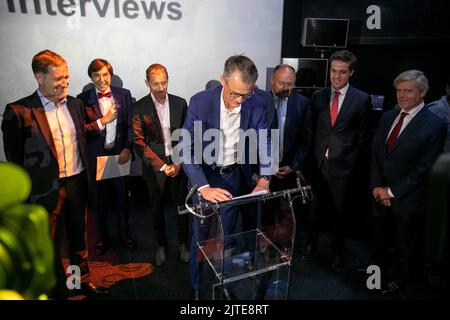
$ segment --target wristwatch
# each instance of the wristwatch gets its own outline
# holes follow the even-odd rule
[[[270,176],[266,176],[264,175],[259,177],[262,178],[268,181],[269,182],[270,182],[272,177]]]

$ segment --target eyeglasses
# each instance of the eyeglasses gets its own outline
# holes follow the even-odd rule
[[[244,94],[237,93],[233,92],[230,91],[227,83],[225,81],[225,85],[227,86],[229,93],[231,99],[235,99],[242,98],[244,100],[249,98],[253,96],[254,95],[254,91],[252,88],[252,91],[248,93]]]
[[[285,87],[290,88],[294,87],[295,83],[293,82],[286,82],[278,80],[277,79],[277,83],[281,86]]]

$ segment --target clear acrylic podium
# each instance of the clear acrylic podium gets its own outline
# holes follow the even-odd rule
[[[293,204],[295,199],[301,199],[304,204],[311,199],[311,186],[302,186],[297,178],[297,188],[290,189],[262,194],[249,195],[218,203],[212,203],[200,200],[196,205],[184,207],[179,207],[179,213],[184,214],[189,212],[200,219],[200,223],[209,223],[209,236],[205,239],[198,240],[196,244],[198,249],[197,257],[200,282],[199,294],[201,299],[215,300],[219,299],[236,300],[276,300],[288,298],[292,263],[292,255],[295,237],[296,223]],[[221,220],[220,209],[225,206],[236,206],[240,207],[245,205],[257,211],[257,221],[255,229],[224,236]],[[269,213],[270,218],[265,217],[272,206],[279,209],[276,214]]]

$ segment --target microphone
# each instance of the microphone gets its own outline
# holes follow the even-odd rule
[[[302,204],[306,204],[307,202],[307,200],[306,200],[308,197],[306,192],[303,188],[301,182],[306,180],[305,179],[301,171],[299,170],[298,170],[294,173],[296,173],[296,182],[299,189],[300,187],[300,191],[302,198]]]
[[[186,197],[186,203],[187,201],[187,200],[191,198],[197,190],[198,189],[198,185],[194,185],[190,190]]]
[[[301,181],[304,181],[305,180],[303,175],[300,170],[296,170],[298,171],[295,171],[296,177],[296,182],[298,187],[300,188],[302,186]]]

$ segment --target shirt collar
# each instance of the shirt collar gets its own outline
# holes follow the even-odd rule
[[[156,99],[153,94],[154,93],[151,93],[151,97],[155,106],[162,107],[164,107],[167,103],[168,99],[168,95],[167,92],[164,100],[164,103],[162,104],[158,101]]]
[[[287,103],[289,96],[285,98],[279,98],[273,91],[272,89],[273,99],[275,107],[277,107],[281,101],[286,101]]]
[[[105,94],[111,92],[111,88],[109,86],[103,93]],[[97,88],[98,87],[94,87],[96,92],[96,95],[97,97],[100,92]]]
[[[415,116],[425,105],[424,101],[421,102],[421,103],[409,111],[408,110],[408,114],[411,118]],[[404,112],[402,108],[400,112]]]
[[[220,113],[225,112],[229,114],[235,114],[240,113],[242,104],[235,108],[231,111],[226,108],[225,103],[223,97],[223,93],[224,91],[222,87],[222,89],[220,103]]]
[[[339,90],[334,89],[331,85],[331,95],[334,96],[335,92],[335,91],[339,91],[340,92],[340,96],[344,96],[348,90],[349,88],[349,83],[347,83],[346,86],[345,86]]]
[[[56,104],[53,102],[49,100],[37,89],[37,93],[40,99],[42,104],[44,107],[45,111],[50,111],[55,109],[56,108]],[[58,105],[62,106],[66,105],[67,99],[67,97],[66,97],[60,101]]]

